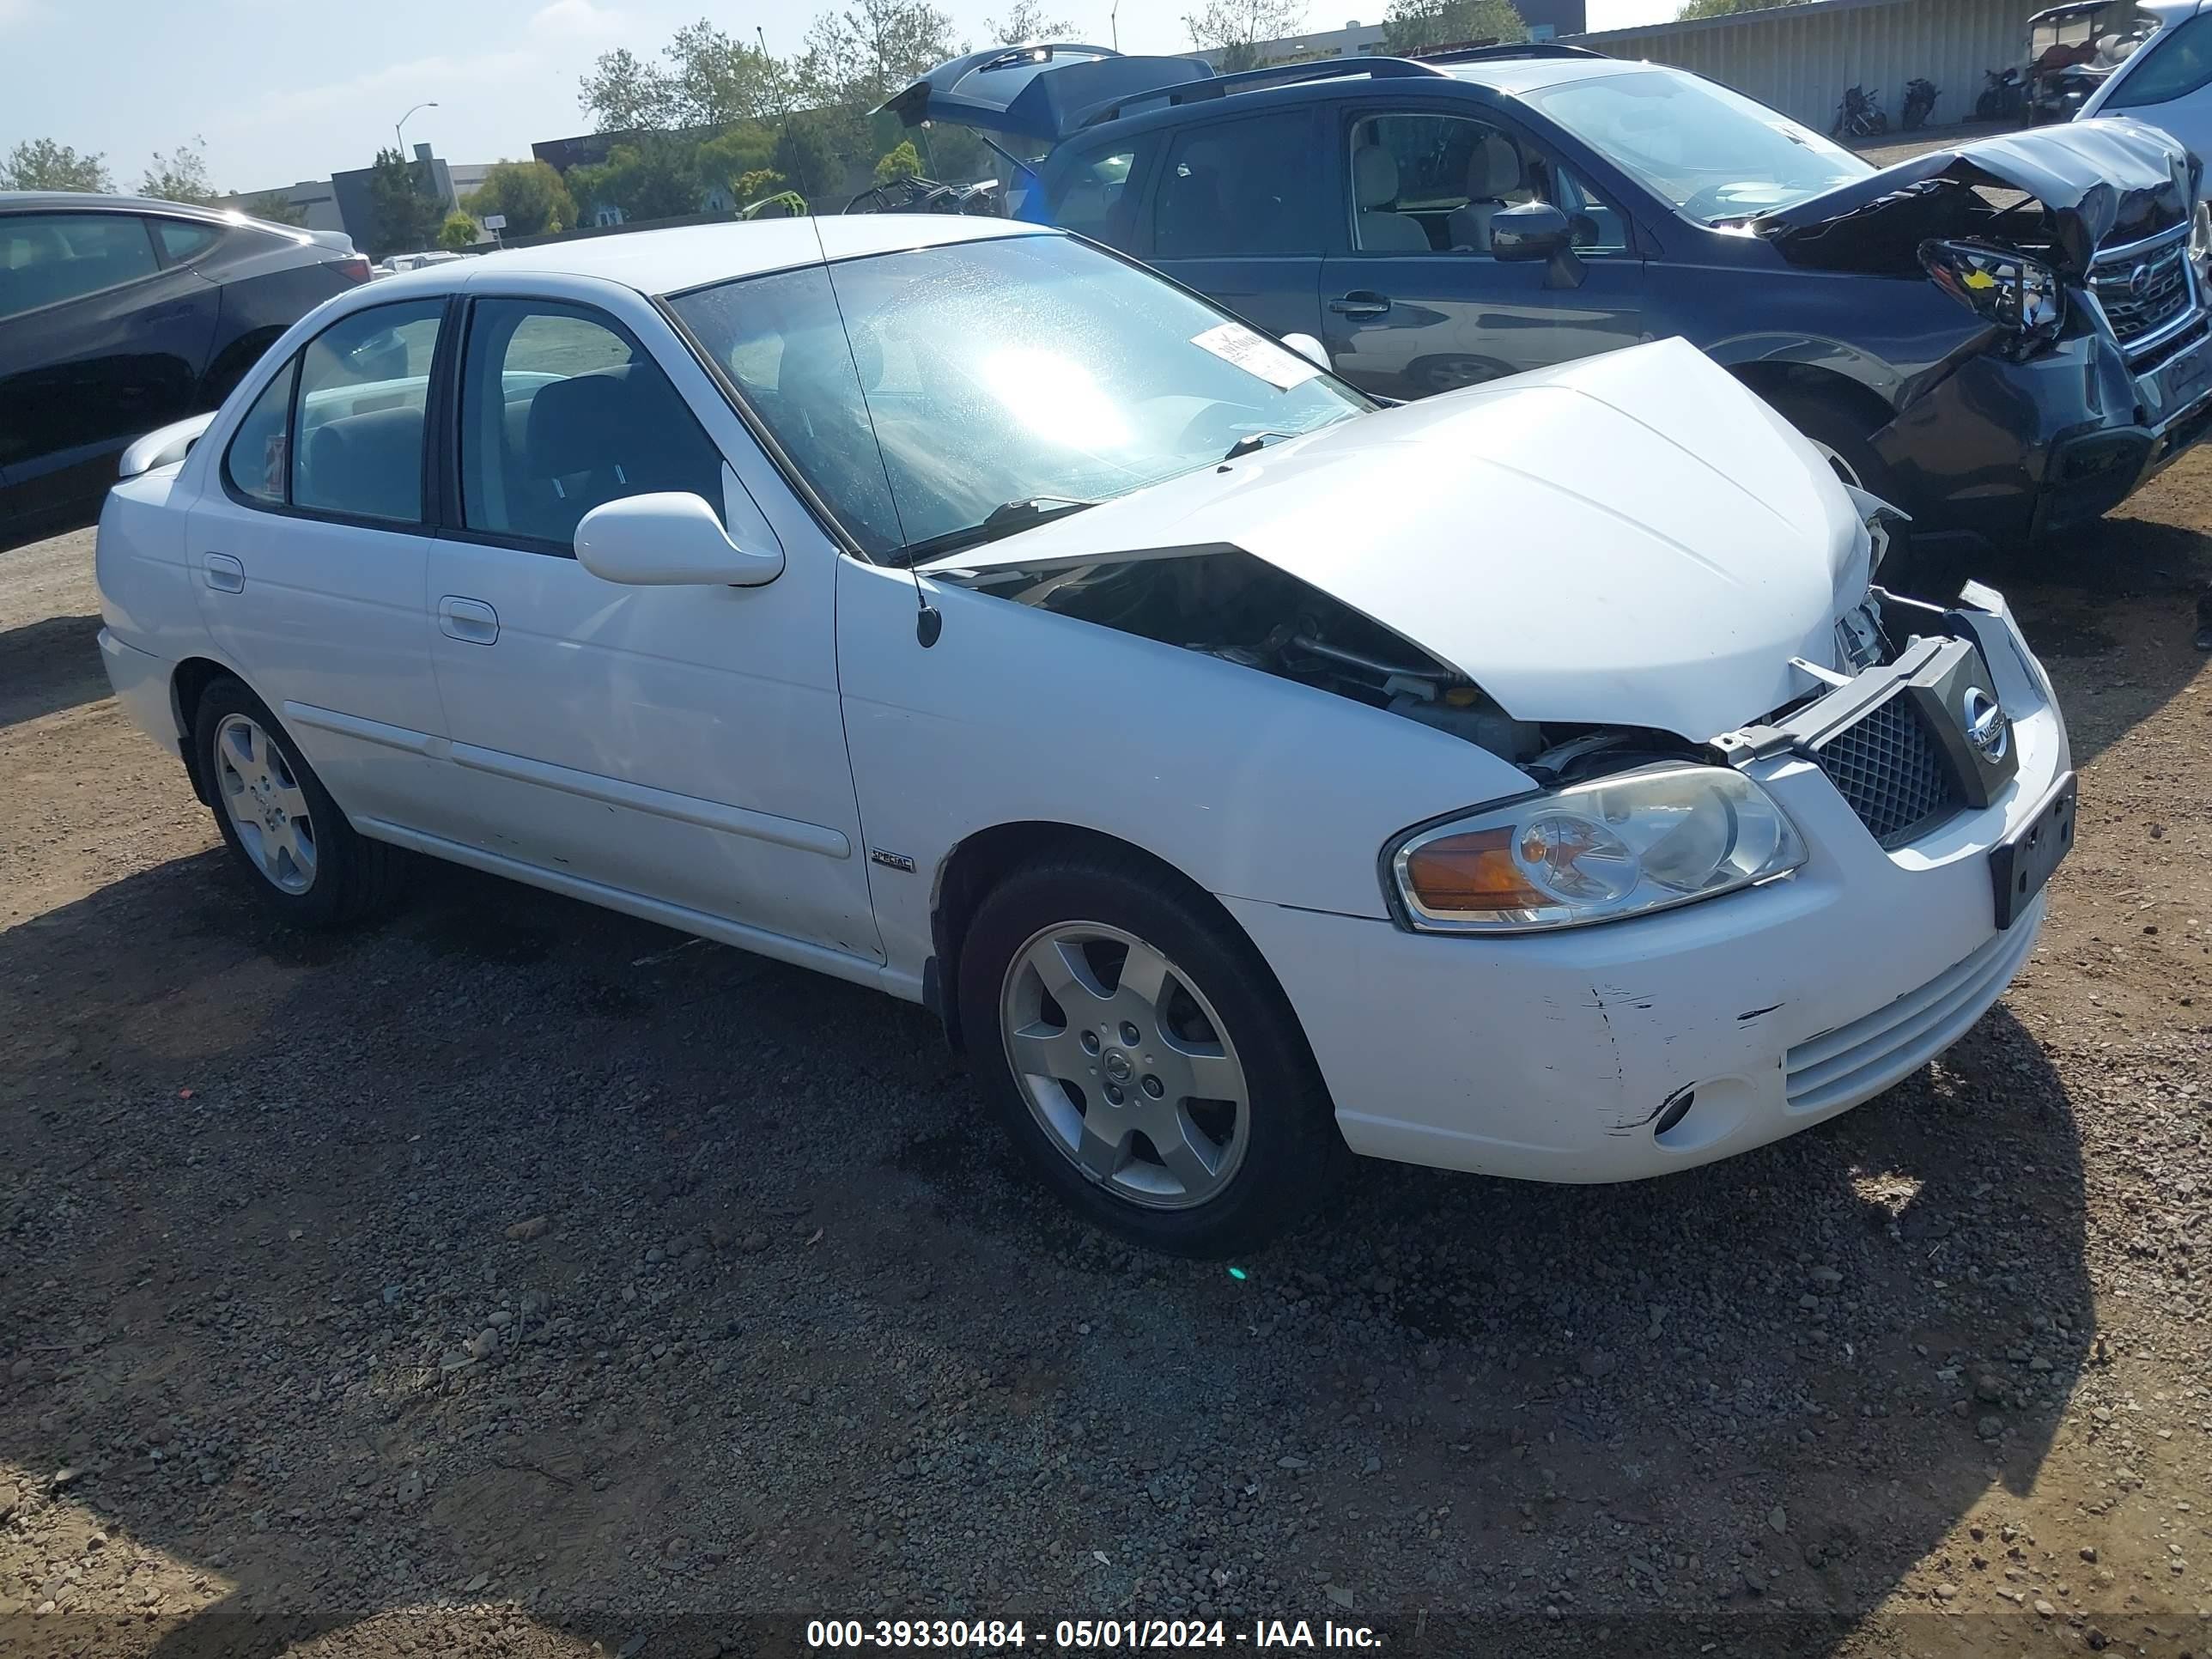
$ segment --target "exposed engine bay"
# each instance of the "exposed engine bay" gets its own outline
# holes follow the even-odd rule
[[[1220,548],[1044,570],[1013,568],[938,574],[977,591],[1193,651],[1361,702],[1470,742],[1547,780],[1573,781],[1657,760],[1694,757],[1698,746],[1662,732],[1628,727],[1534,722],[1514,719],[1467,677],[1344,603],[1242,550]]]

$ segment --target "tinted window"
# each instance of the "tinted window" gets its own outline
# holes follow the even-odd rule
[[[1077,161],[1056,182],[1050,222],[1110,243],[1124,240],[1123,194],[1136,157],[1135,149],[1125,148]]]
[[[2198,90],[2212,81],[2212,14],[2206,14],[2162,31],[2139,50],[2145,59],[2132,65],[2100,109],[2109,111],[2162,103]]]
[[[662,370],[608,319],[582,308],[542,301],[487,300],[475,306],[463,374],[461,462],[463,521],[471,528],[568,545],[583,514],[610,501],[642,493],[672,491],[696,494],[722,513],[721,457]]]
[[[296,507],[393,522],[415,523],[422,518],[422,464],[427,388],[444,301],[430,300],[374,307],[348,315],[319,336],[303,349],[291,446],[292,503]]]
[[[1162,168],[1154,217],[1154,257],[1160,258],[1316,252],[1317,249],[1309,137],[1311,125],[1304,112],[1290,112],[1186,130],[1176,134]]]
[[[150,222],[164,257],[172,264],[190,259],[212,246],[220,234],[216,228],[195,222],[168,219],[156,219]]]
[[[1136,267],[1067,237],[1031,234],[918,249],[732,282],[672,301],[708,352],[724,367],[787,457],[863,549],[886,556],[983,527],[1021,527],[1036,501],[1048,507],[1106,500],[1221,460],[1231,446],[1308,431],[1356,415],[1371,405],[1296,353]]]
[[[145,223],[135,216],[120,214],[64,213],[0,216],[0,317],[14,315],[106,289],[154,274],[159,268]]]
[[[285,495],[287,465],[287,434],[292,390],[297,370],[297,358],[286,365],[256,400],[234,434],[225,456],[225,475],[234,491],[252,499],[270,504],[282,504]]]

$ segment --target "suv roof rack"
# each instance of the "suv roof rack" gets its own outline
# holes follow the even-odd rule
[[[1272,86],[1354,76],[1381,78],[1418,77],[1441,75],[1441,71],[1407,58],[1376,54],[1274,65],[1158,88],[1116,100],[1083,113],[1075,125],[1079,131],[1117,118],[1128,106],[1158,101],[1170,106],[1214,99],[1231,94]]]
[[[1523,42],[1449,49],[1412,54],[1416,61],[1432,64],[1555,58],[1597,58],[1608,55],[1592,49],[1558,42]]]

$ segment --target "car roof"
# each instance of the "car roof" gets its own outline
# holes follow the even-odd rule
[[[617,233],[499,252],[459,261],[441,261],[378,282],[379,301],[405,293],[447,292],[503,276],[581,276],[614,282],[647,295],[664,295],[763,272],[914,248],[1023,234],[1061,234],[1045,226],[985,218],[936,215],[859,215],[757,221]]]
[[[88,192],[46,191],[0,191],[0,213],[61,210],[151,212],[222,224],[236,223],[248,217],[228,210],[212,209],[159,198]]]
[[[1580,56],[1558,57],[1505,58],[1440,65],[1450,79],[1487,88],[1510,97],[1569,82],[1654,72],[1680,73],[1666,66],[1641,61]]]

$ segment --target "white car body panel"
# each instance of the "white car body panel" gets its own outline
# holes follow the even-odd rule
[[[907,996],[924,995],[939,883],[963,843],[1004,825],[1068,824],[1139,848],[1213,895],[1265,957],[1304,1027],[1355,1151],[1542,1180],[1606,1181],[1656,1174],[1753,1146],[1878,1093],[1972,1024],[2033,947],[2041,903],[2000,934],[1992,915],[1987,849],[2034,813],[2069,766],[2065,730],[2039,671],[1994,595],[1967,614],[2015,724],[2021,771],[1995,803],[1884,854],[1816,767],[1785,754],[1751,765],[1807,843],[1804,866],[1761,887],[1632,921],[1514,939],[1416,934],[1390,919],[1381,854],[1405,829],[1532,790],[1527,773],[1473,744],[1366,704],[1222,660],[843,555],[647,297],[717,278],[851,252],[1036,231],[989,221],[866,217],[617,236],[405,274],[335,300],[297,325],[233,395],[191,454],[112,491],[97,543],[106,661],[131,717],[173,749],[181,737],[172,685],[186,659],[228,667],[273,706],[364,833]],[[945,563],[1037,565],[1197,544],[1239,546],[1334,595],[1462,669],[1523,719],[1656,726],[1702,739],[1811,690],[1790,655],[1831,662],[1834,617],[1864,591],[1867,537],[1833,477],[1757,401],[1680,344],[1663,344],[1368,416],[1043,526]],[[290,351],[348,310],[455,291],[568,299],[611,311],[647,345],[726,458],[725,514],[734,540],[781,548],[783,574],[757,588],[615,586],[560,556],[257,512],[224,496],[216,470],[229,433]],[[446,598],[478,600],[497,616],[495,640],[456,639],[439,626]],[[204,554],[228,550],[246,568],[241,592],[207,587]],[[1700,1102],[1676,1133],[1650,1128],[1661,1103],[1686,1086]],[[916,637],[921,602],[942,618],[934,646]]]
[[[2167,132],[2202,158],[2212,157],[2212,83],[2155,105],[2131,105],[2107,111],[2107,106],[2132,75],[2147,65],[2172,42],[2172,32],[2202,11],[2201,0],[2137,0],[2137,9],[2154,16],[2159,27],[2106,78],[2075,116],[2075,119],[2093,119],[2105,113],[2135,119]]]
[[[1118,550],[1236,545],[1331,594],[1462,670],[1519,720],[1565,722],[1632,720],[1697,740],[1731,729],[1810,690],[1792,656],[1832,666],[1836,612],[1867,586],[1867,533],[1817,453],[1695,348],[1676,338],[1407,404],[1295,439],[939,562],[945,568],[1079,562]]]

